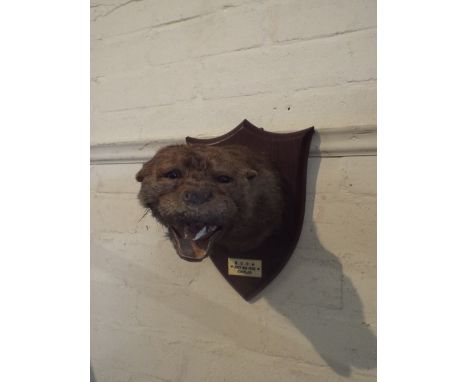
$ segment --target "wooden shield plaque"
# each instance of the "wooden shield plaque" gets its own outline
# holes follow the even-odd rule
[[[310,142],[314,131],[313,127],[300,131],[288,133],[274,133],[265,131],[245,120],[231,131],[219,137],[208,139],[186,138],[187,144],[202,144],[219,146],[228,145],[244,145],[251,149],[264,152],[275,165],[281,175],[285,190],[286,198],[286,208],[280,233],[269,238],[260,246],[246,253],[216,252],[209,256],[217,268],[233,288],[246,300],[250,300],[271,282],[278,274],[287,262],[294,251],[300,235],[304,218],[307,166]]]

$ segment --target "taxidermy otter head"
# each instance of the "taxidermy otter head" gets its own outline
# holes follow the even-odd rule
[[[227,250],[239,253],[256,248],[276,231],[281,224],[284,205],[284,199],[279,175],[270,161],[263,155],[241,146],[177,145],[165,147],[158,151],[153,158],[143,165],[136,177],[141,186],[138,196],[142,205],[150,210],[155,218],[168,229],[170,238],[179,256],[187,260],[200,260],[218,250]]]

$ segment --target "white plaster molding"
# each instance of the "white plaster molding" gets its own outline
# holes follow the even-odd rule
[[[352,126],[348,127],[330,128],[316,130],[313,136],[310,148],[309,157],[332,157],[355,156],[376,156],[377,152],[377,133],[376,126]],[[91,145],[91,164],[95,165],[100,164],[111,164],[142,163],[150,159],[158,149],[164,146],[172,144],[182,144],[186,141],[183,138],[179,139],[165,139],[153,141],[144,140],[129,142],[119,142]]]
[[[354,126],[331,128],[316,130],[313,136],[310,148],[309,157],[333,157],[356,156],[377,156],[377,130],[376,126],[367,125],[369,126]]]

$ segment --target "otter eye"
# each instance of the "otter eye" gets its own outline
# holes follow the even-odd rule
[[[217,176],[216,179],[219,183],[230,183],[233,179],[231,177],[224,175],[219,175],[221,176]]]
[[[168,172],[163,175],[165,178],[174,179],[180,178],[181,176],[181,172],[179,170],[175,169]]]

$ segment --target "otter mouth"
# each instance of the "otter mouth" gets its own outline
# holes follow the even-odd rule
[[[212,246],[221,233],[222,227],[205,223],[191,223],[178,226],[171,226],[170,230],[176,244],[176,249],[179,256],[184,259],[190,261],[199,261],[207,257]]]

